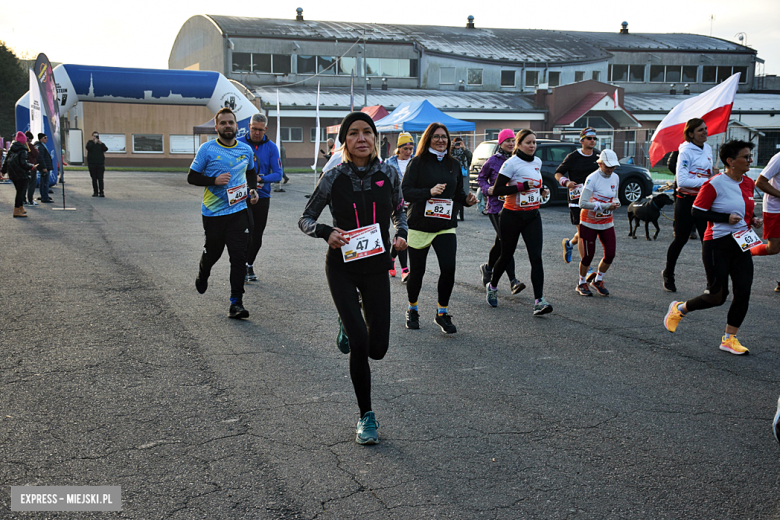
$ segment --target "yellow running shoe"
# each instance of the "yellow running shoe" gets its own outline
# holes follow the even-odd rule
[[[670,332],[674,333],[681,319],[683,318],[683,314],[676,308],[683,302],[677,301],[673,301],[670,305],[668,311],[665,316],[664,321],[664,325],[666,329]]]
[[[727,339],[724,335],[722,338],[722,342],[719,348],[724,351],[737,355],[749,354],[749,350],[741,345],[739,341],[735,335],[733,335]]]

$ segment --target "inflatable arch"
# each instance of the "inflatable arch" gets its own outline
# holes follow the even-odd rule
[[[59,98],[59,113],[61,117],[79,101],[125,103],[205,106],[215,113],[223,107],[229,107],[237,114],[238,138],[247,132],[251,116],[259,111],[228,79],[218,72],[205,71],[123,68],[64,64],[56,67],[53,72]],[[16,126],[17,130],[25,131],[29,129],[29,92],[17,101],[15,109]],[[46,117],[44,117],[44,131],[53,143],[51,130]],[[52,182],[56,182],[58,174],[56,170],[51,173]]]

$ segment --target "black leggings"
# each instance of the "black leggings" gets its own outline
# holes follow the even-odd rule
[[[500,216],[501,254],[493,270],[491,285],[495,288],[516,250],[520,235],[523,237],[531,266],[531,280],[534,290],[534,296],[536,300],[543,296],[544,277],[542,257],[543,235],[541,216],[539,210],[523,211],[516,211],[501,209]]]
[[[202,217],[205,234],[205,243],[200,262],[200,273],[202,277],[209,278],[213,266],[219,259],[227,245],[230,263],[230,275],[231,297],[236,299],[240,304],[244,290],[244,280],[246,273],[246,252],[248,228],[248,222],[247,211],[243,210],[229,215],[210,217]]]
[[[500,216],[498,213],[490,213],[488,216],[490,221],[494,228],[496,235],[494,243],[489,252],[488,267],[492,270],[496,264],[501,254]],[[505,271],[510,281],[515,280],[515,268],[514,255],[512,255],[509,262],[506,267]]]
[[[104,179],[105,165],[88,165],[89,172],[92,179],[93,193],[96,194],[104,192]]]
[[[696,226],[701,241],[703,239],[707,224],[706,220],[694,217],[691,213],[691,211],[695,197],[687,196],[677,197],[674,208],[674,226],[675,234],[674,239],[668,248],[665,274],[668,276],[674,275],[677,260],[684,246],[689,240],[691,231]]]
[[[25,177],[16,179],[12,179],[12,181],[16,190],[14,208],[23,207],[26,198],[27,182],[27,177]]]
[[[331,265],[326,263],[325,271],[332,297],[346,333],[349,339],[350,351],[349,366],[351,378],[357,399],[361,417],[367,412],[372,410],[371,401],[371,380],[369,358],[376,360],[382,359],[388,351],[390,328],[390,286],[387,271],[376,274],[355,274],[344,271],[343,265]],[[363,299],[363,311],[361,311],[359,296]]]
[[[702,257],[707,279],[707,292],[686,302],[686,307],[689,312],[720,306],[725,302],[729,293],[728,286],[728,278],[731,277],[734,296],[727,315],[727,324],[739,328],[747,314],[754,272],[752,256],[749,251],[743,252],[730,234],[718,239],[703,241],[702,248]]]
[[[407,250],[405,249],[401,251],[396,250],[393,246],[391,249],[391,258],[393,259],[397,257],[399,258],[399,262],[402,268],[403,269],[408,267],[408,261],[407,263],[408,255]]]
[[[436,253],[440,271],[440,276],[438,282],[438,304],[447,308],[454,286],[456,265],[457,237],[455,233],[445,233],[434,238],[431,245]],[[410,273],[407,283],[408,302],[413,303],[418,301],[426,268],[427,258],[430,246],[422,249],[408,248],[410,265]]]
[[[246,258],[246,263],[252,266],[262,245],[263,234],[267,224],[268,216],[270,205],[270,198],[265,198],[260,198],[256,204],[252,204],[247,201],[249,224],[249,229],[248,246]]]

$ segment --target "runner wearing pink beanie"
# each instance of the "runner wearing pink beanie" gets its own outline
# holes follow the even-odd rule
[[[26,135],[22,132],[18,131],[15,136],[15,141],[26,144],[27,143],[27,139]]]

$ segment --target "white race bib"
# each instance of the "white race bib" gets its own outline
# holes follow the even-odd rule
[[[227,189],[228,202],[230,206],[232,206],[238,203],[247,199],[248,192],[246,182],[244,184]]]
[[[537,205],[541,203],[541,195],[539,191],[532,191],[528,192],[518,192],[516,198],[516,206],[522,206]]]
[[[346,263],[380,254],[385,251],[380,230],[378,223],[350,231],[344,235],[348,242],[341,247],[344,262]]]
[[[574,189],[569,190],[569,199],[573,201],[579,199],[581,195],[583,186],[582,184],[578,184]]]
[[[448,219],[451,219],[452,215],[453,201],[450,199],[430,199],[426,201],[425,213],[425,217]]]
[[[763,244],[763,242],[753,229],[749,227],[747,230],[740,231],[732,233],[732,235],[740,247],[743,252]]]

